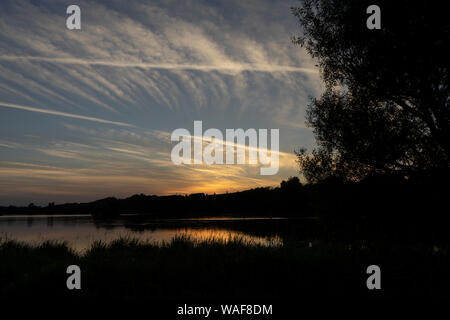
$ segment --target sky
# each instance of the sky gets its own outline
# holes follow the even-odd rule
[[[298,1],[240,0],[151,1],[129,0],[87,1],[1,0],[0,5],[0,205],[20,205],[91,201],[110,196],[122,198],[138,193],[153,194],[223,193],[264,186],[277,186],[281,180],[298,174],[294,151],[301,147],[312,148],[315,143],[313,132],[305,123],[305,109],[311,98],[319,95],[324,88],[317,67],[305,50],[291,43],[291,37],[299,33],[299,27],[289,8],[298,5]],[[173,164],[170,155],[175,143],[169,138],[175,129],[184,128],[193,133],[194,120],[201,120],[204,130],[211,128],[225,129],[232,128],[279,129],[280,149],[280,168],[276,175],[260,175],[260,166],[248,164],[240,165]],[[69,4],[77,4],[81,9],[81,30],[66,29],[66,9]]]

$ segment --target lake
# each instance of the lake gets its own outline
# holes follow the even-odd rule
[[[109,242],[122,237],[136,238],[143,241],[159,244],[170,241],[177,236],[186,236],[195,241],[201,241],[213,238],[218,241],[226,241],[231,238],[240,237],[247,243],[256,243],[267,246],[282,245],[282,239],[276,234],[264,234],[264,232],[255,232],[255,229],[265,227],[277,221],[281,221],[285,218],[278,217],[272,218],[241,218],[219,217],[180,219],[145,219],[135,216],[120,217],[113,220],[102,221],[94,220],[92,216],[82,215],[38,215],[28,216],[17,215],[13,216],[0,216],[0,237],[30,243],[37,243],[47,240],[63,241],[76,251],[83,252],[95,241]]]

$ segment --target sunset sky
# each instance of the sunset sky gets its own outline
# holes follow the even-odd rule
[[[314,146],[313,131],[305,126],[305,108],[310,98],[320,94],[322,84],[315,63],[302,48],[291,44],[290,39],[300,29],[289,7],[298,5],[298,1],[237,0],[209,1],[147,1],[127,0],[89,1],[1,0],[0,5],[0,205],[18,205],[89,201],[109,196],[126,197],[136,193],[155,194],[183,194],[197,192],[218,193],[262,186],[275,186],[283,179],[298,174],[293,151],[301,147]],[[170,141],[171,132],[180,127],[193,132],[193,120],[203,120],[203,129],[217,128],[225,132],[226,128],[280,129],[280,171],[274,176],[260,176],[260,165],[174,165],[169,157],[174,143]],[[81,30],[67,30],[66,25],[66,7],[75,3],[81,7]]]

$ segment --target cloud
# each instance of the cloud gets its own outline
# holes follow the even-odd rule
[[[154,193],[223,192],[268,185],[277,185],[281,179],[296,174],[295,156],[289,152],[299,146],[314,144],[312,132],[304,129],[305,108],[309,98],[321,91],[321,81],[314,62],[303,49],[292,45],[289,40],[296,27],[296,20],[288,12],[294,1],[240,0],[218,1],[201,0],[191,1],[98,0],[77,2],[82,11],[82,31],[70,31],[65,28],[65,3],[50,0],[0,1],[0,91],[1,160],[24,164],[22,166],[0,163],[0,201],[8,191],[8,196],[26,199],[30,194],[46,201],[92,199],[111,195],[126,196],[132,193]],[[195,120],[203,120],[205,126],[217,128],[280,128],[280,170],[278,175],[261,177],[258,166],[174,166],[170,160],[170,132],[179,127],[190,128]],[[16,117],[4,107],[57,116],[61,119],[87,120],[78,126],[78,122],[65,123],[50,117],[39,117],[39,121],[33,121],[33,117]],[[45,197],[53,191],[75,195],[71,197]],[[100,122],[111,126],[98,126]]]
[[[80,137],[83,133],[90,139],[86,142],[76,142],[59,139],[45,141],[37,135],[26,143],[18,144],[0,141],[0,146],[19,149],[24,156],[23,160],[17,159],[13,161],[0,161],[0,190],[4,190],[0,196],[13,195],[28,194],[23,204],[33,201],[40,203],[55,201],[59,202],[91,199],[92,200],[113,195],[120,197],[126,197],[136,193],[159,194],[184,194],[197,192],[216,193],[230,192],[249,188],[279,185],[280,176],[260,176],[259,165],[174,165],[170,159],[171,143],[166,132],[142,130],[136,132],[134,128],[115,127],[104,130],[100,128],[88,129],[68,124],[64,127],[75,132]],[[296,174],[295,155],[287,153],[280,152],[280,173],[283,178]],[[39,141],[38,146],[34,141]],[[44,199],[39,201],[34,199]]]
[[[183,70],[206,71],[204,72],[213,71],[235,72],[238,73],[245,71],[262,72],[298,72],[315,74],[319,73],[317,69],[296,67],[292,66],[286,66],[266,64],[248,64],[235,62],[226,64],[210,65],[181,64],[159,63],[131,62],[114,61],[86,60],[73,58],[69,58],[20,56],[0,56],[0,60],[6,60],[19,61],[24,60],[74,65],[83,65],[104,66],[124,68],[162,69],[165,70]]]
[[[245,6],[238,1],[229,1],[225,4],[205,1],[188,2],[182,11],[174,2],[158,2],[130,1],[126,6],[120,1],[80,1],[82,12],[82,32],[72,32],[65,29],[64,16],[50,1],[44,1],[39,7],[27,1],[19,0],[8,7],[10,14],[2,16],[0,40],[13,45],[0,47],[0,62],[7,63],[25,64],[39,83],[52,81],[45,88],[59,99],[70,97],[70,103],[76,103],[79,108],[84,105],[84,101],[119,111],[130,107],[145,108],[155,108],[154,103],[165,106],[172,110],[192,107],[201,109],[207,106],[219,106],[224,109],[228,107],[227,103],[240,104],[244,110],[253,103],[254,108],[270,108],[271,101],[251,101],[247,92],[241,93],[236,86],[239,74],[249,82],[259,79],[259,90],[264,92],[266,88],[289,86],[289,74],[305,74],[310,76],[303,81],[295,83],[297,87],[318,77],[318,70],[301,48],[294,48],[289,42],[289,26],[294,27],[294,18],[289,14],[290,1],[273,3],[269,1],[248,2]],[[280,105],[284,104],[286,95],[281,95],[273,98]],[[33,89],[34,96],[43,90],[37,87]],[[235,96],[239,101],[231,101],[225,96]],[[12,81],[18,75],[10,75],[8,82]],[[282,76],[270,75],[257,75],[282,73]],[[28,26],[18,23],[26,20]],[[223,76],[218,76],[213,73],[218,71]]]
[[[43,109],[32,107],[2,102],[0,100],[0,107],[4,107],[8,108],[24,110],[34,112],[53,115],[64,117],[74,118],[102,123],[110,124],[114,125],[130,127],[134,127],[133,125],[121,122],[113,121],[92,117],[63,112],[52,110],[47,109]]]

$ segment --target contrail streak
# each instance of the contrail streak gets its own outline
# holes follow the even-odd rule
[[[131,127],[135,127],[133,125],[121,122],[107,120],[99,118],[80,115],[69,113],[54,110],[44,109],[8,103],[0,102],[0,107],[4,107],[8,108],[24,110],[34,112],[47,114],[79,119],[97,122],[111,124],[121,126]]]
[[[206,65],[184,64],[158,63],[134,62],[117,61],[95,60],[86,60],[75,58],[55,58],[28,56],[0,56],[0,60],[18,61],[23,60],[64,64],[85,65],[92,65],[116,67],[131,67],[149,69],[180,70],[212,71],[237,72],[247,71],[264,72],[298,72],[316,74],[320,73],[317,69],[265,64],[257,64],[231,63],[219,65]]]

